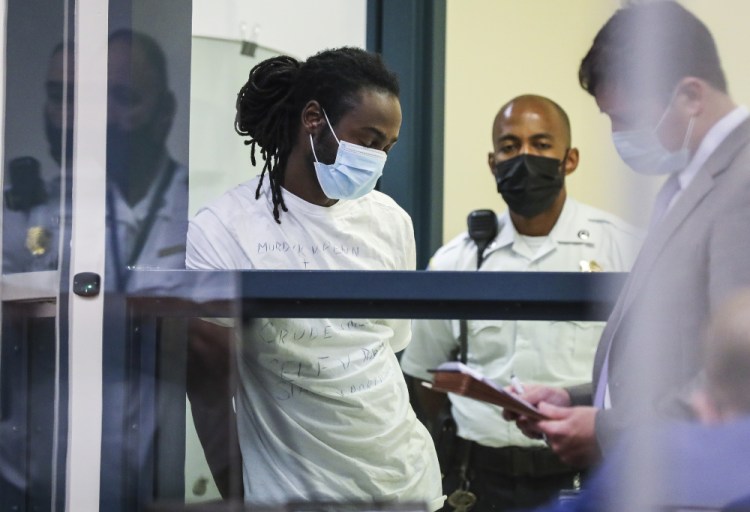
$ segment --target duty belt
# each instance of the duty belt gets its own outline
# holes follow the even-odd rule
[[[472,441],[459,438],[460,444],[470,444],[469,455],[470,461],[469,466],[474,470],[493,472],[512,477],[531,476],[549,476],[570,473],[577,473],[578,470],[561,462],[558,456],[550,449],[546,447],[501,447],[497,448],[485,446]],[[465,453],[465,450],[458,449],[457,453]]]

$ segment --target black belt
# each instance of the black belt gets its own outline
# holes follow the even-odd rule
[[[460,444],[469,444],[469,466],[474,470],[493,472],[507,476],[517,477],[522,476],[547,476],[577,473],[579,470],[563,463],[553,451],[546,447],[501,447],[497,448],[485,446],[472,441],[459,438]],[[459,453],[465,451],[461,449]]]

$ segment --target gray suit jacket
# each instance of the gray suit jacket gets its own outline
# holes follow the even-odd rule
[[[596,355],[593,373],[593,386],[570,389],[574,404],[590,404],[606,355],[609,350],[609,386],[612,408],[597,412],[596,425],[597,440],[605,453],[622,431],[651,418],[690,415],[686,399],[700,371],[700,349],[707,321],[714,309],[737,288],[750,285],[750,119],[733,131],[716,150],[659,224],[648,235],[604,330]]]

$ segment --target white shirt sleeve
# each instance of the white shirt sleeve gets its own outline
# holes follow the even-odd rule
[[[416,270],[416,244],[412,220],[409,216],[408,221],[408,228],[404,238],[406,238],[404,246],[405,251],[406,263],[405,270]]]
[[[412,320],[412,335],[413,339],[402,355],[400,362],[403,371],[407,374],[423,380],[432,380],[432,376],[427,370],[435,368],[440,364],[451,359],[458,347],[458,343],[454,336],[451,320]]]

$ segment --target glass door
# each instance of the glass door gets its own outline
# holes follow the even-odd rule
[[[63,509],[65,497],[65,465],[67,450],[68,376],[68,301],[63,291],[67,289],[70,233],[72,176],[74,35],[72,29],[73,2],[69,0],[9,0],[0,7],[5,29],[0,41],[0,52],[6,57],[0,80],[4,107],[0,122],[2,137],[0,148],[2,193],[0,216],[2,220],[0,294],[0,509],[19,511]]]

